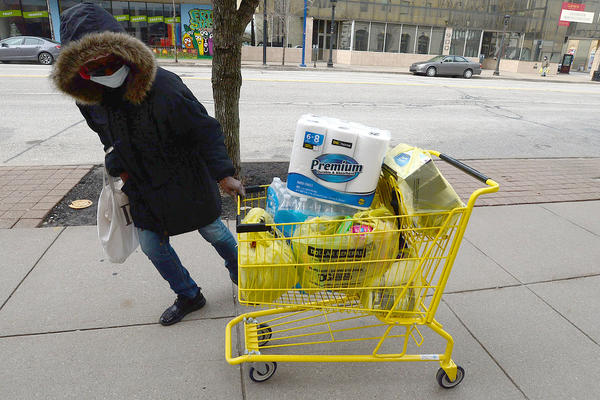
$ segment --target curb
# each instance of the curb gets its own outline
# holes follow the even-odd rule
[[[414,75],[408,71],[381,70],[379,69],[371,70],[365,70],[352,68],[338,67],[329,68],[318,65],[316,68],[310,64],[305,67],[293,65],[276,65],[270,64],[264,65],[246,64],[242,63],[242,69],[264,70],[277,71],[303,71],[336,72],[372,73],[385,74],[408,75]],[[519,78],[521,77],[489,76],[480,76],[473,76],[474,79],[495,80],[507,80],[529,82],[542,82],[557,83],[580,84],[596,84],[600,83],[591,80],[587,81],[557,80],[551,78],[547,80],[527,77]],[[194,61],[182,61],[178,62],[162,60],[157,60],[158,66],[180,66],[202,68],[212,68],[212,64],[199,63]]]

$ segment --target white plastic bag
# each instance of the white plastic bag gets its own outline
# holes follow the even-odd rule
[[[115,178],[107,174],[106,169],[104,169],[103,182],[103,187],[98,201],[97,222],[98,235],[102,246],[106,255],[110,262],[117,263],[122,263],[135,251],[139,244],[138,232],[133,223],[130,212],[129,201],[127,195],[120,190],[120,179]]]

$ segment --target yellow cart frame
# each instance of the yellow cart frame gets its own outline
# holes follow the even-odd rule
[[[228,322],[225,338],[227,362],[233,365],[251,362],[250,377],[255,382],[265,381],[273,375],[279,362],[439,362],[440,368],[435,378],[443,388],[453,388],[464,379],[464,370],[452,361],[453,339],[434,318],[475,203],[479,196],[498,191],[499,186],[495,181],[452,157],[430,150],[430,154],[444,160],[487,185],[472,192],[466,206],[443,212],[409,215],[401,215],[397,208],[394,222],[396,229],[386,231],[407,239],[408,244],[400,244],[399,251],[406,250],[404,259],[374,253],[367,262],[347,258],[341,261],[322,260],[326,268],[337,269],[357,265],[375,270],[375,265],[382,268],[381,273],[389,269],[393,262],[411,262],[412,268],[404,268],[405,274],[401,284],[370,283],[365,279],[357,279],[353,286],[347,283],[322,287],[296,287],[274,294],[272,287],[255,288],[245,287],[242,279],[237,293],[241,304],[267,308],[242,314]],[[248,234],[254,232],[275,232],[289,224],[242,224],[240,219],[250,207],[265,206],[267,186],[249,188],[245,199],[238,198],[238,240],[240,248],[253,240],[256,246],[256,237],[249,239]],[[360,341],[372,341],[376,344],[370,354],[272,354],[271,352],[302,346],[340,344],[351,344]],[[413,341],[419,348],[424,340],[419,329],[423,326],[428,327],[446,341],[445,351],[441,353],[407,354],[409,342]],[[403,201],[393,179],[382,178],[377,191],[388,192],[390,196],[381,196],[380,202],[390,208],[395,196],[398,205]],[[268,268],[289,267],[289,264],[260,264],[244,265],[240,259],[239,268],[240,277],[254,268]],[[361,301],[375,293],[394,294],[386,306]],[[233,356],[233,331],[234,327],[240,327],[243,348],[243,354]],[[399,340],[401,352],[383,352],[384,342]],[[331,234],[327,238],[333,240],[356,240],[356,234]],[[290,238],[274,235],[270,241],[290,242]],[[310,263],[297,262],[296,269],[307,268]],[[311,241],[314,236],[300,236],[299,240]],[[373,323],[366,322],[365,318],[371,318]]]

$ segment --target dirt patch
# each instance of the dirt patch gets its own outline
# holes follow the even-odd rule
[[[102,188],[102,165],[93,166],[91,171],[48,213],[42,224],[43,227],[96,225],[97,202]],[[243,181],[245,187],[270,183],[274,177],[280,177],[284,180],[287,175],[288,167],[288,162],[250,162],[241,164],[244,176]],[[234,219],[237,207],[233,199],[227,195],[222,195],[222,202],[223,209],[222,218]],[[79,210],[72,209],[68,206],[73,200],[88,199],[93,202],[92,206]]]

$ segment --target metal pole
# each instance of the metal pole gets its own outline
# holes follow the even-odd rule
[[[329,59],[327,65],[327,67],[331,68],[333,67],[332,54],[333,50],[333,46],[335,27],[335,5],[337,0],[331,0],[332,6],[331,31],[330,29],[330,46]]]
[[[504,51],[504,45],[506,29],[510,18],[510,15],[505,15],[504,18],[504,23],[502,36],[500,46],[499,52],[498,52],[496,68],[493,74],[494,76],[498,76],[500,75],[499,71],[500,61],[503,55]]]
[[[267,0],[264,0],[263,9],[263,66],[266,66],[266,55],[267,35]]]
[[[173,42],[174,52],[175,56],[175,60],[176,64],[178,62],[177,47],[176,23],[176,14],[175,1],[173,0],[172,4],[173,18],[172,28]]]
[[[302,67],[306,67],[305,61],[306,35],[306,29],[307,9],[307,0],[304,0],[304,9],[303,30],[303,34],[302,55],[302,61],[300,65]]]

